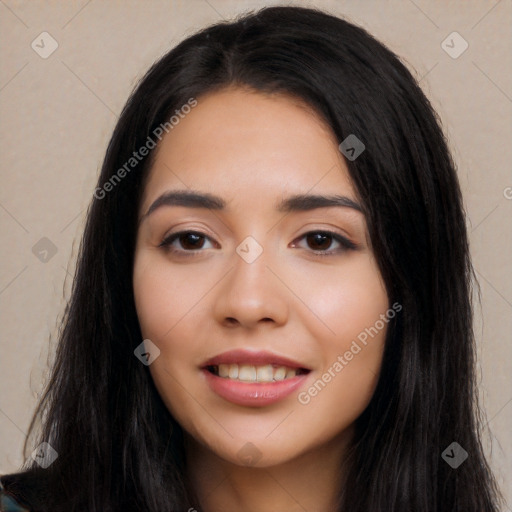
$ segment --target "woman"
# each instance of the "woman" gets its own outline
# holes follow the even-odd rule
[[[473,279],[461,196],[455,169],[434,111],[409,72],[391,52],[361,28],[317,10],[274,6],[229,23],[216,24],[186,39],[151,68],[128,101],[112,136],[88,215],[71,298],[64,321],[52,376],[35,417],[43,416],[43,430],[22,472],[2,477],[4,492],[28,510],[261,511],[498,511],[499,494],[481,448],[476,397],[470,292]]]

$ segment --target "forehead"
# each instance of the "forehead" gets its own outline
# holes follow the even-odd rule
[[[334,134],[328,125],[307,105],[295,98],[281,94],[264,94],[245,89],[230,88],[197,98],[198,103],[164,136],[157,149],[157,154],[147,180],[143,198],[143,206],[156,195],[172,188],[191,188],[213,192],[224,197],[228,200],[243,197],[245,201],[263,201],[281,195],[285,192],[295,193],[316,192],[342,192],[346,195],[354,196],[347,169]]]

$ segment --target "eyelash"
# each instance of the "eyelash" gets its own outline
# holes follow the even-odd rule
[[[307,232],[300,236],[297,240],[301,240],[309,235],[316,234],[326,235],[331,237],[343,247],[337,250],[325,251],[310,251],[316,256],[322,257],[331,256],[335,256],[339,255],[347,250],[354,250],[358,248],[358,245],[338,233],[327,230],[317,230]],[[181,257],[193,257],[197,256],[204,251],[198,250],[177,250],[170,245],[182,235],[192,234],[209,239],[210,237],[201,232],[190,230],[186,230],[171,234],[162,241],[158,246],[169,252],[179,255]]]

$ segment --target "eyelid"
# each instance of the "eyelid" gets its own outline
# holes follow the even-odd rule
[[[325,251],[306,249],[306,251],[311,253],[316,256],[335,256],[350,250],[355,250],[359,249],[360,245],[354,242],[344,235],[331,229],[325,229],[319,228],[309,230],[300,235],[293,240],[292,244],[296,244],[297,241],[304,239],[307,235],[320,233],[321,234],[330,236],[342,247],[338,249]],[[203,253],[202,248],[195,250],[183,250],[171,248],[171,244],[175,242],[181,235],[188,234],[193,234],[212,241],[211,237],[205,233],[199,230],[190,229],[187,229],[168,234],[158,246],[169,252],[186,257],[193,257]]]

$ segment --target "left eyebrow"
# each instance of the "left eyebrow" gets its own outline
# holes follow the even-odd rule
[[[348,197],[340,195],[331,195],[327,196],[321,195],[316,195],[300,194],[298,195],[294,195],[284,199],[277,205],[277,209],[279,212],[308,211],[320,208],[331,207],[346,207],[351,208],[362,213],[362,207],[356,202]]]
[[[157,198],[151,205],[146,213],[141,217],[140,222],[151,215],[156,210],[164,206],[180,206],[192,208],[200,208],[216,210],[221,210],[225,209],[227,203],[220,197],[209,193],[202,193],[194,191],[187,190],[183,191],[170,191],[166,192]],[[290,196],[281,200],[276,206],[276,211],[287,213],[295,211],[308,211],[320,208],[333,207],[347,207],[362,212],[362,207],[356,202],[348,197],[340,195],[330,195],[328,196],[320,195],[299,194]]]

